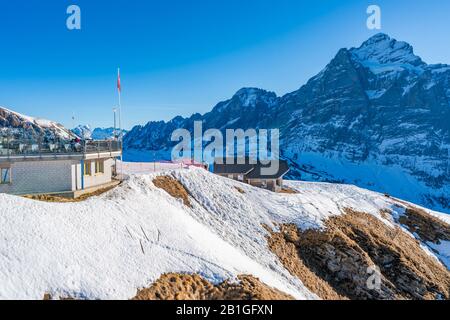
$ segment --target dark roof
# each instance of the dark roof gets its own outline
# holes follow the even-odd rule
[[[268,164],[264,164],[259,161],[255,164],[251,164],[249,158],[245,158],[245,164],[238,164],[237,159],[225,159],[220,163],[216,160],[214,164],[214,173],[219,174],[245,174],[247,179],[276,179],[281,178],[289,171],[289,167],[287,162],[283,160],[278,160],[278,171],[273,174],[267,175],[262,172],[264,168],[270,168],[274,160]]]
[[[262,172],[264,168],[268,169],[271,168],[269,172],[276,168],[276,163],[273,163],[277,160],[272,160],[272,162],[268,164],[264,164],[260,163],[254,166],[254,170],[253,170],[248,174],[246,176],[247,179],[277,179],[281,178],[286,174],[290,171],[288,164],[285,160],[278,160],[278,169],[275,173],[271,174],[264,173]]]
[[[254,165],[250,164],[248,160],[249,159],[245,159],[245,164],[238,164],[238,161],[234,159],[229,158],[221,160],[219,164],[217,158],[214,163],[214,173],[219,174],[246,174],[253,170],[254,169]]]

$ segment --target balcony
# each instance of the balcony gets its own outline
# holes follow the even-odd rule
[[[79,141],[81,142],[59,140],[50,142],[45,139],[30,139],[11,137],[0,136],[0,161],[5,161],[17,159],[30,160],[55,158],[54,159],[64,158],[89,159],[103,157],[119,157],[122,151],[122,145],[121,141],[114,140],[96,141]]]

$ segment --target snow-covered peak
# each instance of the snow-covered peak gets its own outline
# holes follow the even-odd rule
[[[91,139],[92,134],[92,130],[90,126],[91,125],[79,125],[73,129],[72,128],[72,132],[76,134],[79,137],[85,139]]]
[[[408,43],[394,39],[383,33],[380,33],[366,40],[359,48],[352,48],[350,51],[356,59],[363,63],[382,64],[382,65],[389,64],[407,64],[416,67],[426,64],[417,56],[414,53],[413,47]]]
[[[262,89],[256,88],[243,88],[236,92],[237,93],[233,96],[236,97],[240,100],[243,107],[255,106],[259,101],[265,103],[269,105],[273,105],[277,98],[276,94]]]
[[[390,36],[384,33],[377,33],[377,34],[371,37],[362,44],[362,47],[367,46],[375,45],[382,42],[390,41],[392,40]]]

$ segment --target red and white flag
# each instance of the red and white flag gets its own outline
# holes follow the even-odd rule
[[[119,92],[121,92],[121,88],[120,73],[120,69],[118,69],[118,73],[117,84],[117,88]]]

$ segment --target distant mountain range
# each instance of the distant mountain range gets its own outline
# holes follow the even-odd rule
[[[36,139],[39,137],[43,137],[49,140],[54,140],[59,139],[66,140],[70,140],[78,137],[83,139],[104,140],[110,139],[114,137],[114,128],[97,128],[93,129],[88,125],[80,125],[71,130],[67,129],[63,125],[53,121],[40,118],[36,118],[25,115],[19,113],[3,107],[0,107],[0,135],[13,136],[28,139]],[[122,130],[124,136],[128,131]]]
[[[298,90],[280,97],[274,93],[255,88],[242,88],[231,99],[219,103],[209,112],[203,115],[195,114],[188,118],[177,117],[170,121],[150,122],[144,126],[135,126],[125,137],[125,159],[133,160],[140,154],[169,155],[173,143],[169,142],[172,131],[177,128],[185,128],[192,131],[194,121],[202,121],[204,130],[211,128],[225,129],[280,128],[282,157],[288,160],[291,166],[291,178],[307,180],[348,183],[397,196],[441,211],[450,212],[450,66],[442,64],[428,65],[415,54],[411,45],[391,38],[385,34],[377,34],[357,48],[341,49],[327,66]]]
[[[92,128],[88,125],[80,125],[70,131],[74,133],[78,136],[84,139],[103,140],[113,139],[115,131],[116,131],[117,136],[121,130],[117,129],[116,130],[112,127],[106,128],[97,128],[91,129]],[[127,130],[122,129],[122,132],[124,136],[127,132]]]

